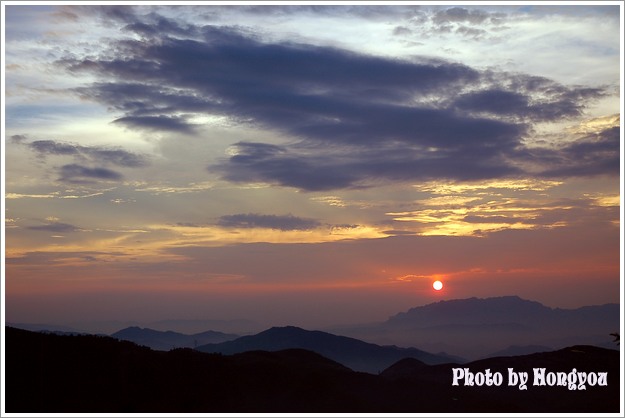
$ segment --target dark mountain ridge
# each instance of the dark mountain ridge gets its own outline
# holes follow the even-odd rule
[[[306,350],[294,349],[275,352],[253,351],[229,356],[204,353],[189,349],[178,349],[164,352],[103,336],[81,335],[66,336],[28,331],[6,327],[6,391],[5,406],[8,413],[318,413],[471,413],[533,413],[537,412],[596,413],[619,412],[620,374],[618,351],[585,346],[536,355],[487,359],[461,366],[477,371],[488,368],[505,371],[508,366],[520,371],[543,366],[551,371],[576,369],[607,372],[607,386],[590,386],[585,390],[568,390],[562,387],[531,386],[524,392],[513,387],[451,386],[453,364],[426,365],[414,359],[402,360],[378,375],[354,372],[338,363]]]
[[[241,337],[237,339],[217,344],[208,344],[197,347],[198,351],[213,353],[234,354],[254,350],[276,351],[295,348],[310,350],[344,365],[354,370],[372,373],[377,373],[403,358],[413,358],[428,364],[436,364],[453,362],[459,359],[444,355],[433,354],[414,348],[402,348],[395,346],[381,346],[361,341],[353,338],[335,335],[320,331],[311,331],[291,326],[285,327],[274,327],[255,335]]]

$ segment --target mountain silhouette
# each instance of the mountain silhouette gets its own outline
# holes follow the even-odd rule
[[[366,326],[336,328],[336,332],[366,341],[381,344],[392,344],[417,347],[430,352],[444,351],[467,358],[475,359],[484,357],[512,346],[538,346],[556,349],[578,344],[588,344],[609,348],[613,346],[607,335],[620,325],[620,304],[609,304],[571,309],[550,308],[539,303],[513,296],[459,299],[438,302],[410,309],[392,316],[385,322]]]
[[[252,351],[228,356],[181,349],[158,351],[106,336],[82,335],[63,335],[35,332],[5,327],[5,408],[8,413],[349,413],[532,413],[540,412],[577,413],[615,413],[619,411],[620,391],[619,351],[579,345],[554,352],[524,356],[487,359],[461,365],[477,371],[487,368],[505,371],[510,366],[519,371],[541,366],[553,371],[583,370],[608,373],[606,386],[595,386],[573,391],[562,387],[530,387],[525,392],[505,385],[498,387],[476,386],[451,386],[453,364],[427,365],[415,359],[403,359],[377,375],[355,372],[340,364],[311,351],[292,349],[274,352]]]
[[[200,333],[190,335],[179,333],[172,331],[159,331],[147,328],[135,327],[126,328],[112,334],[111,337],[123,340],[131,341],[137,344],[146,346],[156,350],[163,350],[167,351],[176,348],[193,348],[202,345],[212,343],[219,343],[237,338],[239,335],[230,334],[214,331],[207,331]]]
[[[332,334],[320,331],[311,331],[291,326],[285,327],[274,327],[255,335],[241,337],[234,340],[221,343],[198,346],[197,351],[226,354],[234,354],[254,350],[276,351],[295,348],[309,350],[340,363],[355,371],[377,373],[399,360],[405,358],[413,358],[428,364],[450,363],[459,359],[444,355],[433,354],[414,348],[402,348],[394,346],[381,346],[365,342],[352,338]]]

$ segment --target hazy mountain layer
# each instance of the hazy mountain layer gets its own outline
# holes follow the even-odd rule
[[[227,354],[234,354],[254,350],[274,351],[297,348],[313,351],[342,364],[356,371],[362,371],[376,374],[401,359],[409,357],[416,359],[428,364],[448,363],[458,360],[449,356],[432,354],[415,348],[402,348],[394,346],[381,346],[364,342],[356,339],[318,331],[310,331],[295,327],[275,327],[255,335],[241,337],[235,340],[217,344],[209,344],[197,347],[198,351]]]
[[[159,331],[147,328],[133,327],[129,327],[112,334],[112,337],[133,342],[142,345],[158,350],[163,350],[167,351],[176,348],[194,348],[201,345],[212,343],[219,343],[237,338],[239,336],[232,334],[227,334],[215,331],[207,331],[200,333],[190,335],[179,333],[172,331]]]
[[[334,332],[375,343],[417,347],[430,352],[445,352],[471,359],[480,358],[513,346],[541,346],[541,351],[579,344],[588,344],[606,347],[612,347],[612,340],[609,334],[620,329],[620,307],[617,303],[571,309],[549,308],[537,302],[525,300],[515,296],[481,298],[476,298],[442,301],[414,308],[391,317],[385,322],[366,326],[334,328]]]

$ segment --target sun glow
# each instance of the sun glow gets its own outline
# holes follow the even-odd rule
[[[433,290],[440,291],[443,287],[443,283],[439,280],[437,280],[433,282],[432,287],[435,289]]]

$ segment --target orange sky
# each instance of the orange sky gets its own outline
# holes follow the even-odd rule
[[[171,318],[250,318],[264,325],[328,326],[339,323],[377,321],[414,306],[441,299],[516,295],[557,308],[620,302],[622,213],[620,196],[621,162],[620,8],[612,6],[529,8],[514,5],[451,7],[447,5],[309,8],[292,6],[258,9],[241,7],[51,6],[6,6],[5,129],[3,133],[4,305],[7,321],[67,324],[108,320],[149,321]],[[431,290],[435,279],[445,282],[441,292]]]

